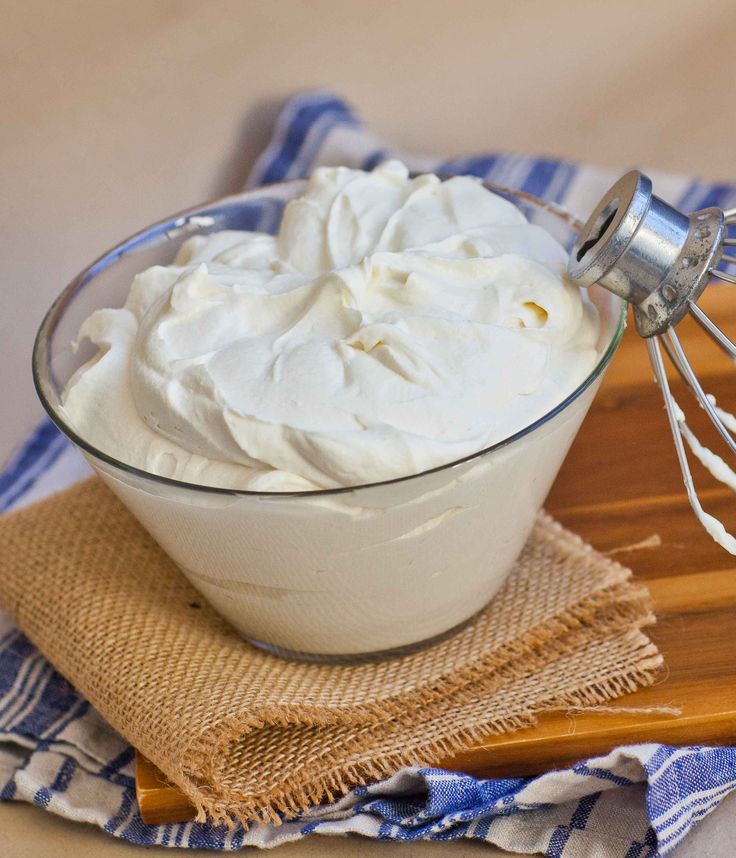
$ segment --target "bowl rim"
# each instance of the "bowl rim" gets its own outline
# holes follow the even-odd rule
[[[302,178],[265,184],[223,197],[219,197],[181,211],[157,221],[137,231],[102,254],[75,277],[56,298],[44,316],[34,340],[32,356],[32,370],[34,386],[43,407],[54,424],[74,445],[93,458],[135,477],[172,487],[210,494],[267,498],[296,498],[333,496],[406,482],[458,467],[512,444],[543,426],[579,398],[604,372],[618,348],[626,326],[627,304],[620,298],[618,318],[611,338],[595,366],[584,380],[553,408],[529,424],[489,446],[460,458],[416,473],[379,481],[348,486],[300,491],[264,491],[205,485],[157,475],[121,461],[90,444],[67,423],[50,400],[45,388],[51,385],[49,352],[50,338],[72,299],[100,272],[112,264],[121,256],[151,238],[170,237],[171,233],[185,231],[190,218],[206,217],[206,211],[214,207],[234,205],[273,189],[304,186],[307,180]],[[558,204],[542,200],[531,194],[489,182],[482,182],[484,187],[507,198],[512,197],[549,212],[563,220],[571,229],[579,231],[583,222]],[[443,179],[453,177],[437,174]]]

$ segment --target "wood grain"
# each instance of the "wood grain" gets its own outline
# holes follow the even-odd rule
[[[655,741],[675,744],[736,742],[736,560],[717,546],[697,523],[686,500],[659,390],[655,387],[643,343],[629,330],[547,501],[547,510],[602,552],[610,552],[650,586],[659,622],[649,632],[666,658],[667,674],[655,686],[632,693],[612,704],[611,713],[551,713],[541,717],[537,726],[514,733],[490,737],[439,763],[445,767],[478,775],[527,775],[565,764],[632,742]],[[714,393],[726,408],[736,409],[736,369],[693,323],[687,320],[677,327],[685,348],[708,391]],[[137,763],[137,794],[143,820],[152,823],[181,821],[192,817],[192,809],[185,797],[148,761],[139,755]],[[706,508],[736,530],[736,498],[697,464],[692,469]],[[710,288],[700,303],[727,331],[736,329],[736,300],[730,287]],[[680,382],[673,380],[673,389],[691,424],[718,453],[724,448]],[[616,704],[628,708],[674,707],[682,710],[679,716],[614,711]],[[649,548],[628,548],[655,535],[659,544]]]

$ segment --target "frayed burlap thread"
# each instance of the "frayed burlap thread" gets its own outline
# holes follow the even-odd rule
[[[502,591],[472,622],[454,636],[426,650],[394,660],[354,666],[326,666],[285,661],[249,646],[209,607],[147,533],[96,478],[0,520],[0,604],[52,662],[121,734],[156,764],[192,800],[200,818],[220,822],[276,821],[410,764],[431,764],[490,733],[514,730],[533,724],[539,712],[556,708],[597,706],[655,680],[663,659],[641,629],[653,620],[647,590],[631,582],[629,570],[601,555],[542,513],[527,545]]]

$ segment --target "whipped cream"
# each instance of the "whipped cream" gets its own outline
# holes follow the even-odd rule
[[[89,443],[119,460],[152,473],[199,484],[264,491],[295,491],[357,485],[410,475],[459,459],[512,435],[550,411],[585,379],[597,361],[598,318],[595,309],[564,274],[567,253],[545,230],[530,224],[514,205],[467,176],[442,181],[432,174],[410,178],[406,166],[392,160],[370,172],[341,168],[316,169],[302,196],[287,205],[278,235],[228,231],[188,239],[170,266],[155,266],[136,276],[124,307],[95,311],[82,325],[78,337],[95,345],[98,353],[71,378],[62,401],[70,425]]]

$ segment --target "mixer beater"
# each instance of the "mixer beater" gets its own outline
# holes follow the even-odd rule
[[[724,211],[713,206],[686,216],[653,194],[651,180],[638,171],[631,171],[618,180],[605,194],[582,229],[572,251],[568,265],[569,274],[576,283],[586,287],[597,283],[633,305],[637,332],[646,340],[650,361],[663,397],[688,498],[696,515],[712,538],[732,554],[736,554],[736,540],[716,518],[705,512],[698,498],[685,450],[685,443],[712,475],[736,492],[736,474],[722,459],[701,444],[688,425],[670,389],[663,357],[664,351],[732,453],[736,454],[736,418],[717,406],[715,399],[704,391],[673,328],[688,313],[732,360],[736,361],[736,346],[695,303],[712,278],[736,285],[736,276],[718,269],[719,263],[736,263],[736,255],[729,255],[729,248],[736,246],[736,216],[736,209]]]

